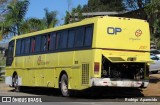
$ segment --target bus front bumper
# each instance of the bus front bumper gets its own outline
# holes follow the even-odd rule
[[[12,78],[13,80],[12,76],[5,76],[5,84],[10,86],[13,87],[13,81]],[[22,84],[22,78],[18,76],[18,85],[21,86]]]
[[[140,80],[138,81],[126,79],[118,79],[104,78],[91,78],[90,82],[91,84],[91,86],[102,86],[117,87],[135,87],[139,88],[137,87],[146,88],[148,86],[149,82],[148,80]]]

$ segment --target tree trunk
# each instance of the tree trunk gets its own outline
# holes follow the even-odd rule
[[[17,31],[18,35],[20,35],[19,24],[17,22]]]

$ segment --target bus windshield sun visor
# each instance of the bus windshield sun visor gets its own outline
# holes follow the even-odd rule
[[[104,54],[102,55],[106,58],[111,62],[114,63],[118,63],[131,62],[140,62],[138,63],[143,62],[148,63],[152,63],[154,62],[150,59],[146,60],[141,60],[139,61],[135,58],[137,57],[129,57],[126,59],[125,59],[121,57],[110,57]]]

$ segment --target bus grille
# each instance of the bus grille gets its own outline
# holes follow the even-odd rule
[[[82,64],[82,84],[89,84],[89,64]]]

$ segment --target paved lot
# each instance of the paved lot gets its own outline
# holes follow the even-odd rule
[[[95,89],[93,92],[93,94],[89,95],[85,92],[80,92],[78,95],[80,96],[72,97],[62,97],[59,91],[60,90],[55,89],[41,88],[28,88],[26,89],[22,92],[14,92],[14,89],[9,87],[3,83],[0,83],[0,96],[34,96],[39,97],[40,95],[43,99],[43,101],[51,102],[73,102],[77,104],[79,104],[79,102],[82,102],[84,104],[88,104],[85,102],[94,102],[91,104],[95,104],[95,102],[120,102],[125,100],[125,98],[146,98],[146,96],[150,96],[154,97],[156,96],[160,96],[160,73],[158,74],[151,74],[150,77],[150,82],[149,86],[145,89],[139,90],[141,89],[136,89],[118,88],[119,89],[115,88],[113,89],[109,88]],[[102,104],[100,103],[100,105],[104,105]],[[68,103],[64,103],[66,104]]]
[[[159,74],[151,74],[150,77],[150,82],[149,86],[145,89],[144,88],[142,93],[145,95],[143,96],[160,96],[160,71]]]

